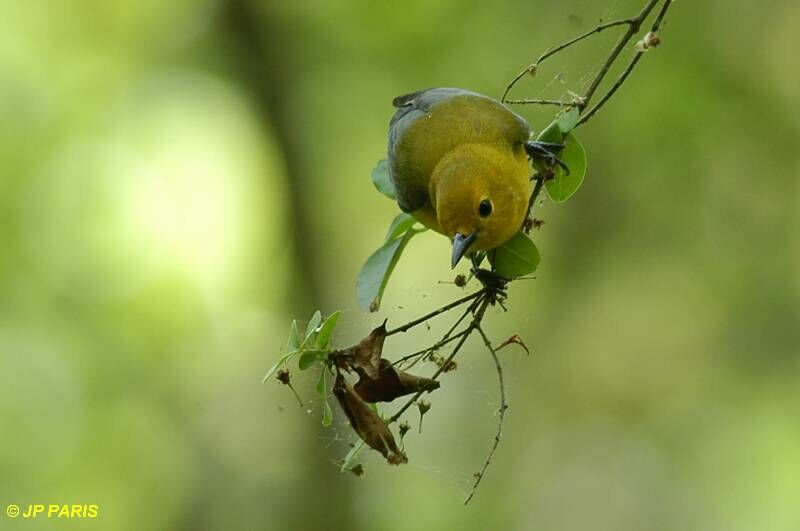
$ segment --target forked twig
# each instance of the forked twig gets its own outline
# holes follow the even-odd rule
[[[650,30],[654,34],[660,27],[673,0],[648,0],[640,12],[635,16],[602,23],[594,28],[563,43],[550,48],[535,61],[517,74],[507,86],[501,99],[503,103],[571,106],[579,109],[581,116],[577,123],[576,127],[588,121],[613,95],[623,84],[645,52],[646,48],[637,49],[636,53],[617,80],[595,105],[584,113],[603,80],[624,49],[639,32],[643,23],[659,3],[664,2]],[[511,89],[526,75],[535,75],[543,62],[550,57],[584,40],[605,30],[617,26],[627,26],[626,30],[609,53],[583,96],[573,97],[572,102],[562,102],[558,100],[536,99],[507,99]]]
[[[473,319],[463,332],[459,333],[460,337],[452,352],[438,368],[430,378],[436,381],[460,350],[473,331],[479,327],[487,308],[491,301],[487,293],[486,288],[478,292],[483,296],[475,299],[468,310],[473,312]],[[405,411],[426,391],[420,390],[413,395],[387,422],[389,424],[396,422]]]
[[[421,317],[396,328],[386,332],[387,337],[397,333],[404,332],[437,316],[476,298],[485,293],[486,289],[482,289],[446,305],[439,308]]]

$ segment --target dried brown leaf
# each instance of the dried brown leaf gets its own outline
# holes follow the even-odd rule
[[[386,335],[386,320],[380,326],[376,328],[358,344],[331,355],[340,367],[348,370],[355,370],[366,373],[371,379],[377,379],[379,375],[380,364],[383,346]]]
[[[355,386],[355,390],[362,399],[370,403],[379,402],[390,402],[399,397],[421,391],[429,391],[437,389],[440,385],[438,381],[431,379],[412,375],[397,369],[387,359],[381,359],[377,378],[371,378],[367,371],[358,369],[359,379]]]
[[[354,390],[345,380],[341,373],[339,373],[333,387],[333,392],[355,431],[364,442],[384,456],[390,464],[398,464],[407,462],[407,457],[398,447],[388,426],[378,415]]]

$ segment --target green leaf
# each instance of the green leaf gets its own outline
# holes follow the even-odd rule
[[[296,320],[293,320],[291,324],[289,336],[287,340],[286,351],[289,352],[296,351],[300,346],[299,334],[297,322]]]
[[[379,310],[381,298],[393,270],[406,245],[412,236],[418,232],[413,229],[408,229],[401,237],[388,241],[370,256],[362,267],[357,278],[356,290],[357,300],[363,310],[373,312]]]
[[[321,320],[321,313],[318,309],[313,315],[307,324],[303,346],[306,346],[311,338],[316,329],[319,327]]]
[[[286,346],[286,353],[272,366],[263,379],[262,383],[267,381],[278,369],[282,365],[288,362],[293,356],[297,354],[300,348],[299,333],[296,319],[293,320],[290,327],[290,331]]]
[[[549,197],[556,202],[564,202],[577,192],[583,182],[587,167],[586,152],[582,145],[570,131],[577,125],[580,115],[578,108],[574,107],[569,110],[558,115],[538,136],[538,140],[549,142],[562,142],[566,145],[559,155],[560,159],[570,168],[569,176],[559,165],[554,168],[554,177],[544,183]]]
[[[293,356],[297,354],[298,350],[292,350],[281,357],[268,371],[262,380],[262,383],[264,383],[278,370],[280,366],[288,362]]]
[[[384,241],[387,242],[399,237],[412,227],[416,221],[414,217],[405,213],[399,213],[394,219],[391,224]]]
[[[557,119],[552,122],[537,136],[537,140],[545,142],[549,142],[558,143],[562,142],[563,135],[562,134]]]
[[[320,330],[317,336],[316,343],[317,348],[324,349],[328,346],[328,343],[342,310],[337,310],[325,319],[325,320],[321,325]]]
[[[534,272],[538,267],[540,260],[540,256],[538,250],[535,245],[527,235],[520,231],[506,243],[490,252],[489,257],[496,273],[509,278],[516,278]]]
[[[563,202],[570,198],[580,187],[583,182],[585,175],[587,166],[586,151],[578,140],[572,133],[568,133],[563,140],[566,146],[561,152],[560,157],[570,170],[569,175],[560,167],[556,167],[554,178],[545,182],[545,187],[550,198],[556,202]]]
[[[318,381],[316,387],[317,392],[321,397],[323,404],[323,411],[322,426],[329,426],[332,422],[332,411],[327,399],[327,386],[326,384],[327,368],[323,367]]]
[[[564,135],[574,129],[577,124],[580,117],[580,112],[577,107],[573,107],[557,116],[556,122],[562,135]]]
[[[298,362],[298,366],[301,371],[306,370],[318,361],[321,361],[325,359],[328,353],[327,351],[323,350],[307,350],[301,354]]]
[[[396,200],[396,195],[394,187],[389,175],[388,162],[384,159],[380,161],[372,171],[371,174],[372,181],[377,190],[391,199]]]

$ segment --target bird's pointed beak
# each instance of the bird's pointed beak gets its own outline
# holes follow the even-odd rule
[[[467,235],[460,233],[456,233],[453,239],[453,244],[451,264],[451,268],[454,268],[465,254],[470,246],[475,240],[477,235],[477,231],[475,231]]]

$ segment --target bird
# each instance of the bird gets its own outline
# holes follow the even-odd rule
[[[526,217],[531,193],[532,159],[541,159],[550,164],[558,164],[568,170],[556,155],[563,144],[532,140],[532,128],[526,120],[495,99],[461,88],[431,88],[395,97],[392,103],[396,110],[389,123],[387,160],[389,173],[399,208],[427,227],[448,237],[452,242],[451,267],[455,268],[464,255],[470,255],[476,268],[475,253],[494,249],[512,238],[520,229]]]

